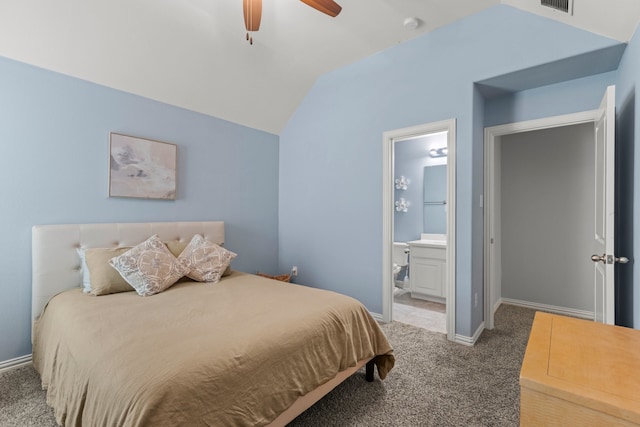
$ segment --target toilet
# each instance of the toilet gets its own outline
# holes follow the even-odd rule
[[[405,288],[405,283],[408,283],[409,244],[402,242],[393,242],[393,251],[392,255],[393,261],[393,275],[394,285],[399,288]]]

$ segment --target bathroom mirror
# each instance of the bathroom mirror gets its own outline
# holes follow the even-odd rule
[[[423,172],[423,233],[438,234],[446,234],[446,206],[447,184],[447,164],[443,165],[425,166]]]

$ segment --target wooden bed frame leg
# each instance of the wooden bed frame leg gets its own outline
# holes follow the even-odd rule
[[[366,365],[366,372],[365,377],[367,382],[371,382],[374,381],[374,363],[372,359],[371,361],[367,362]]]

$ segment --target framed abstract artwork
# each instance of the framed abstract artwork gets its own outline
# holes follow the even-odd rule
[[[111,132],[109,148],[109,197],[122,197],[171,200],[176,200],[177,150],[177,145],[165,142],[115,133]]]

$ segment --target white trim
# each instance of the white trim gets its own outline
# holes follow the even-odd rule
[[[454,340],[456,343],[468,346],[472,346],[474,345],[474,341],[472,337],[469,337],[461,335],[456,334]]]
[[[492,297],[492,280],[496,279],[490,274],[494,270],[496,261],[491,252],[491,240],[500,224],[496,223],[494,214],[495,168],[494,160],[496,139],[502,136],[511,134],[595,122],[598,118],[599,109],[588,111],[501,125],[485,128],[484,155],[484,204],[485,208],[484,223],[484,293],[485,297],[484,306],[484,317],[487,329],[494,329],[494,308],[491,303]],[[499,257],[499,253],[494,256]]]
[[[495,259],[491,256],[492,244],[491,240],[495,234],[494,215],[495,169],[495,140],[496,134],[492,134],[488,128],[485,128],[484,137],[484,200],[483,198],[485,212],[484,215],[484,249],[483,253],[484,263],[484,318],[488,330],[494,329],[494,315],[495,311],[491,307],[493,283],[494,278],[491,273],[495,267]]]
[[[510,134],[561,127],[592,122],[597,120],[599,110],[588,111],[563,115],[533,120],[512,123],[484,128],[493,136],[500,136]]]
[[[448,339],[453,339],[455,332],[456,288],[457,290],[456,273],[456,245],[457,231],[456,217],[457,195],[456,190],[457,186],[456,182],[457,172],[456,124],[456,120],[454,119],[448,121],[447,129],[448,131],[448,140],[447,144],[448,150],[447,175],[447,202],[448,206],[447,217],[447,248],[446,252],[447,266],[447,294],[446,313],[447,331]]]
[[[492,311],[492,315],[496,314],[495,313],[503,302],[503,298],[499,298],[496,303],[493,307]]]
[[[379,321],[377,322],[388,323],[390,322],[385,322],[384,319],[383,315],[378,313],[370,312],[370,313],[374,320]]]
[[[382,175],[383,179],[382,186],[383,191],[382,234],[382,299],[383,307],[382,305],[383,322],[387,323],[392,321],[393,297],[392,248],[393,250],[393,196],[394,158],[393,136],[384,132],[383,139],[383,168]]]
[[[524,301],[506,298],[502,298],[502,303],[526,308],[568,316],[581,318],[590,320],[594,320],[594,312],[563,307],[544,304]]]
[[[6,372],[32,363],[32,356],[33,355],[29,354],[24,356],[0,362],[0,373]]]
[[[393,189],[394,163],[394,141],[440,132],[447,132],[447,145],[448,149],[447,170],[447,274],[446,317],[447,338],[452,341],[457,341],[455,333],[456,285],[456,171],[456,118],[437,122],[389,131],[383,133],[383,200],[382,251],[383,257],[382,262],[383,322],[392,321],[393,300],[392,294],[393,290],[392,263],[394,194]]]
[[[455,342],[465,345],[470,346],[474,346],[477,341],[480,337],[485,328],[485,324],[483,321],[476,330],[472,337],[465,336],[456,334],[455,338]]]

